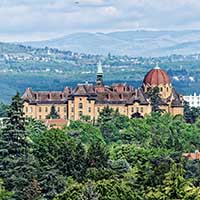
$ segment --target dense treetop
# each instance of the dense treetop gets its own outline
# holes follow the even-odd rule
[[[130,119],[107,107],[100,114],[99,118],[96,123],[91,123],[87,120],[75,121],[71,122],[70,126],[61,130],[57,129],[46,130],[48,129],[39,121],[31,119],[24,119],[22,110],[23,106],[18,93],[13,99],[7,113],[8,118],[6,122],[6,127],[1,130],[0,135],[0,199],[5,200],[13,199],[18,200],[86,200],[158,200],[169,199],[200,200],[200,160],[188,160],[182,154],[200,149],[200,122],[197,116],[191,121],[194,115],[187,107],[185,118],[181,116],[174,117],[165,113],[155,112],[150,115],[143,118],[134,118]]]

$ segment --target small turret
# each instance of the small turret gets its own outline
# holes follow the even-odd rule
[[[99,86],[103,86],[103,71],[101,61],[99,61],[97,65],[97,76],[96,85]]]

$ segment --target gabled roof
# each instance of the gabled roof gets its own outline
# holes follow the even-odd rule
[[[95,89],[93,85],[91,84],[78,84],[74,90],[72,91],[71,96],[88,96],[96,94],[95,91]]]
[[[36,92],[29,88],[27,88],[23,96],[21,97],[25,100],[23,101],[27,101],[31,103],[54,103],[54,102],[58,103],[62,103],[66,102],[66,101],[68,97],[71,92],[71,89],[69,88],[65,88],[63,92],[61,91],[38,91]]]

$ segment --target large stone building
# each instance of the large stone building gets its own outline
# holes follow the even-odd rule
[[[172,86],[169,77],[166,72],[158,67],[158,66],[147,73],[144,79],[142,87],[136,89],[132,86],[124,84],[114,84],[110,86],[103,85],[103,72],[101,64],[99,62],[97,74],[96,84],[78,84],[74,89],[67,87],[62,91],[49,92],[39,91],[34,91],[28,87],[23,95],[24,103],[24,110],[26,117],[30,117],[42,120],[45,120],[47,115],[49,114],[52,106],[54,105],[58,114],[59,114],[60,118],[68,120],[79,120],[83,116],[90,116],[91,121],[97,119],[100,111],[107,106],[114,109],[118,109],[120,113],[129,117],[139,114],[143,116],[151,113],[152,109],[151,102],[146,93],[153,87],[159,87],[161,99],[159,100],[160,108],[173,115],[183,114],[183,100],[182,96],[178,94]]]

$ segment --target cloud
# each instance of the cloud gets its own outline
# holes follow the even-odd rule
[[[25,40],[38,39],[54,35],[68,34],[73,32],[88,31],[96,32],[97,31],[107,32],[117,30],[146,29],[200,29],[200,24],[199,20],[200,16],[200,0],[118,0],[50,0],[1,0],[0,5],[0,35],[4,35],[0,39],[14,40],[18,37],[20,41],[23,35]],[[43,37],[38,37],[40,35]]]

